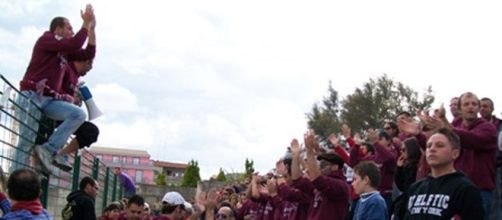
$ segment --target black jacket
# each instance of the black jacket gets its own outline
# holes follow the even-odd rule
[[[76,220],[93,220],[97,219],[95,212],[95,199],[90,196],[83,191],[79,190],[71,193],[67,196],[68,206],[71,208],[65,208],[63,211],[63,217],[67,217],[67,219]]]
[[[478,220],[483,219],[484,214],[481,202],[480,192],[466,176],[460,172],[456,172],[435,178],[429,176],[417,182],[409,187],[406,201],[408,201],[405,219],[418,220],[426,219],[431,220],[440,219],[449,220],[453,217],[458,215],[463,220]]]

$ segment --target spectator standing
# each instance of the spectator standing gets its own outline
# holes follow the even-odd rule
[[[62,214],[63,219],[68,220],[81,220],[96,219],[95,206],[95,200],[99,190],[99,186],[97,182],[91,177],[87,176],[82,179],[79,184],[79,190],[71,193],[67,196],[67,206],[63,209]]]
[[[124,172],[122,170],[120,167],[115,167],[114,170],[115,175],[119,178],[121,186],[124,188],[124,197],[129,198],[136,194],[136,187],[131,177]]]

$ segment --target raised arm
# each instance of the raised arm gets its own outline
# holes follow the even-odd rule
[[[291,175],[292,180],[296,180],[302,176],[302,174],[300,166],[301,161],[300,163],[301,158],[300,157],[301,149],[297,139],[293,139],[291,143],[292,160]]]
[[[312,181],[316,179],[320,176],[321,176],[321,172],[319,167],[315,158],[315,149],[317,149],[317,145],[318,145],[317,141],[315,139],[315,135],[311,130],[304,135],[306,149],[307,151],[307,166],[309,173],[309,177]]]

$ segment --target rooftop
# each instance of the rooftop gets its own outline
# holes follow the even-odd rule
[[[181,163],[177,163],[164,161],[153,161],[155,167],[160,167],[177,168],[184,169],[188,167],[188,164]]]
[[[112,154],[116,155],[133,156],[139,156],[150,157],[150,154],[145,150],[129,149],[123,148],[103,147],[93,146],[89,151],[94,154]]]

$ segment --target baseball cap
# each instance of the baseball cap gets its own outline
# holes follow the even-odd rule
[[[330,163],[339,165],[341,167],[343,166],[344,162],[337,154],[331,153],[327,153],[317,156],[318,161],[319,160],[324,160],[330,162]]]
[[[193,205],[190,203],[185,201],[184,206],[185,211],[187,211],[189,213],[193,213],[194,211]]]
[[[180,193],[176,192],[172,191],[174,192],[169,192],[165,194],[162,200],[162,202],[166,203],[170,205],[184,205],[186,201],[184,199]]]

